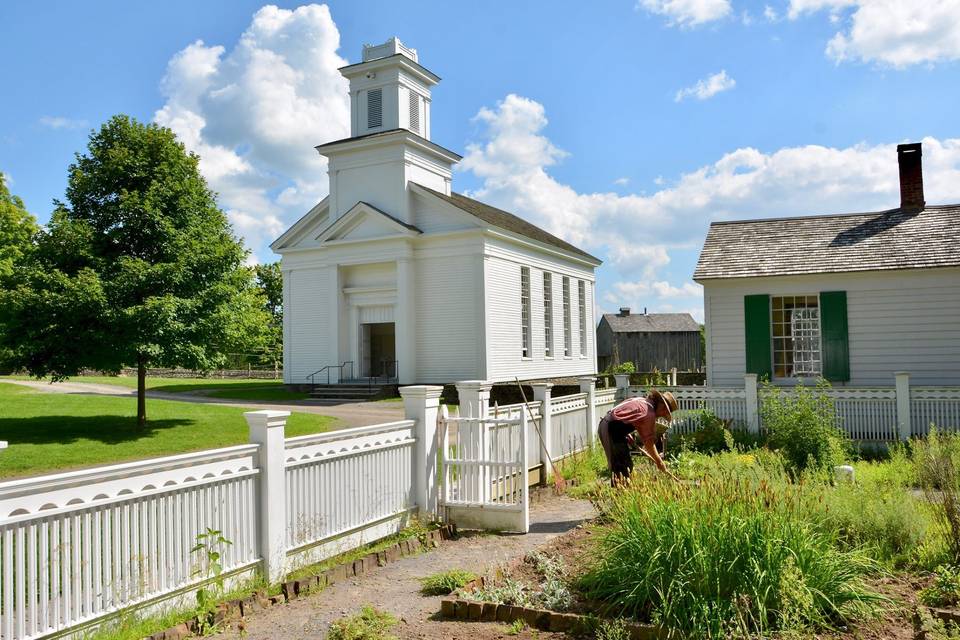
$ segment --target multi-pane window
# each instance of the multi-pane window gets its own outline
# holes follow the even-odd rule
[[[586,326],[587,322],[586,317],[586,290],[585,281],[579,279],[578,284],[578,309],[579,331],[579,348],[581,356],[586,356],[586,347],[587,339]]]
[[[771,298],[772,310],[773,372],[775,378],[808,377],[820,375],[822,370],[819,303],[816,294],[807,296],[775,296]]]
[[[544,353],[546,357],[553,357],[553,352],[552,348],[553,342],[553,312],[552,289],[552,274],[548,272],[543,272],[543,292],[544,314],[544,328],[545,348]]]
[[[522,334],[522,357],[529,357],[532,355],[531,342],[531,310],[530,287],[530,271],[528,267],[521,267],[521,312]]]
[[[568,357],[572,355],[571,315],[570,284],[569,277],[564,276],[562,279],[562,295],[563,317],[564,345],[564,356]]]
[[[368,90],[367,95],[367,129],[379,128],[382,124],[382,88]]]

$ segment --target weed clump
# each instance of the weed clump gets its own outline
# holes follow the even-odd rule
[[[828,382],[821,379],[813,390],[800,382],[792,393],[785,393],[778,387],[766,383],[762,388],[760,412],[770,447],[781,452],[791,474],[796,476],[808,469],[824,470],[843,463],[850,447],[846,434],[836,427],[836,415],[833,401],[827,393],[830,386]]]
[[[369,605],[364,605],[360,613],[353,616],[343,618],[332,623],[327,636],[328,640],[396,640],[395,636],[389,635],[388,631],[398,624],[398,620],[390,614],[376,609]]]
[[[463,587],[477,578],[476,574],[467,571],[456,569],[446,571],[434,574],[420,579],[421,585],[421,595],[428,596],[447,595]]]

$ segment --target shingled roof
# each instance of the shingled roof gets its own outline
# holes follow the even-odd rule
[[[712,222],[694,274],[694,280],[904,269],[960,266],[960,204],[927,207],[919,211],[899,208],[881,212],[724,222]]]
[[[700,326],[689,313],[655,313],[651,314],[632,314],[628,315],[610,314],[604,314],[603,317],[615,333],[630,332],[676,332],[699,331]]]
[[[570,252],[600,264],[601,260],[513,214],[457,193],[452,193],[448,195],[418,184],[417,186],[463,211],[491,225]]]

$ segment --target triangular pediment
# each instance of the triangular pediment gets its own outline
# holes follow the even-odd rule
[[[372,205],[361,201],[356,204],[342,216],[317,235],[315,240],[322,244],[339,242],[381,239],[395,237],[409,237],[423,233],[416,227],[405,223]]]
[[[319,231],[329,226],[329,199],[325,197],[270,245],[272,250],[279,252],[284,250],[306,246],[316,246],[314,239]]]

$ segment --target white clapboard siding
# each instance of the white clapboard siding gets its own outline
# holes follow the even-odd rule
[[[875,273],[842,274],[704,282],[708,348],[708,384],[715,386],[734,386],[742,384],[745,367],[743,296],[750,294],[795,294],[842,290],[847,292],[851,386],[871,387],[892,385],[894,371],[908,371],[911,375],[911,384],[919,386],[960,386],[960,323],[960,269],[942,269],[894,271]]]
[[[284,333],[289,336],[289,344],[285,344],[285,358],[284,367],[285,381],[289,383],[306,383],[310,374],[324,366],[336,363],[339,354],[335,353],[335,338],[330,336],[330,328],[336,326],[336,308],[330,302],[335,299],[336,267],[313,268],[301,267],[285,271],[285,282],[292,293],[289,307],[284,308]]]

